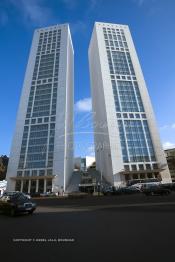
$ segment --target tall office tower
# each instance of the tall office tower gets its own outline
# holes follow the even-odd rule
[[[139,62],[136,52],[128,26],[124,25],[95,22],[89,49],[89,57],[92,99],[92,105],[94,117],[95,151],[97,169],[101,171],[102,175],[107,181],[116,186],[124,184],[129,180],[147,178],[160,178],[164,182],[171,182],[169,171],[160,140],[150,99]]]
[[[68,23],[35,30],[27,67],[17,117],[16,128],[12,144],[8,169],[7,174],[8,183],[7,184],[7,190],[17,190],[29,193],[66,190],[73,169],[73,89],[74,59],[72,42]]]

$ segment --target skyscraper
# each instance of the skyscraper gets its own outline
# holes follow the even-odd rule
[[[89,60],[91,84],[92,101],[92,105],[94,121],[94,132],[96,163],[97,169],[101,171],[102,175],[107,181],[116,186],[124,185],[127,181],[132,179],[153,178],[160,178],[164,182],[171,182],[169,171],[160,140],[150,99],[139,62],[136,52],[128,26],[124,25],[96,22],[94,26],[89,48]]]
[[[7,190],[17,190],[29,193],[66,190],[70,178],[73,170],[73,108],[74,52],[68,23],[39,29],[35,30],[24,81],[17,117],[15,133],[13,138],[7,174]]]

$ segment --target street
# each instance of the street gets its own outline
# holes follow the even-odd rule
[[[120,196],[98,197],[91,197],[83,199],[45,199],[37,200],[38,207],[36,211],[33,215],[19,215],[15,217],[0,214],[0,232],[1,233],[0,244],[1,250],[0,257],[5,259],[5,261],[57,261],[61,259],[64,261],[162,261],[174,261],[175,211],[175,194],[168,196],[155,196],[147,197],[143,195]]]

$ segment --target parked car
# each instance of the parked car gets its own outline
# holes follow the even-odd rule
[[[10,214],[12,216],[13,216],[18,213],[26,212],[30,214],[32,214],[36,208],[36,203],[34,202],[21,192],[16,192],[12,191],[14,192],[5,192],[1,198],[0,199],[0,211]]]
[[[9,196],[10,195],[11,196],[17,193],[21,193],[29,199],[31,199],[31,196],[28,194],[22,192],[16,191],[7,191],[9,192],[5,191],[2,196],[4,196],[8,195]]]
[[[134,194],[142,192],[141,191],[139,187],[131,186],[127,186],[129,187],[124,187],[119,189],[122,194]]]
[[[162,187],[168,189],[172,191],[175,191],[175,183],[173,182],[171,183],[164,183],[163,182]]]
[[[126,187],[116,188],[113,186],[106,188],[103,190],[103,194],[106,195],[116,195],[127,194],[131,194],[140,193],[140,188],[131,186]]]
[[[117,190],[119,189],[117,189],[113,186],[108,186],[110,187],[106,187],[102,189],[102,193],[105,195],[117,195],[121,193]]]
[[[162,185],[143,185],[141,189],[141,190],[144,194],[148,196],[149,195],[169,195],[171,192],[171,190],[165,187],[161,184]]]
[[[54,192],[46,192],[44,193],[40,193],[40,196],[43,197],[52,197],[57,196],[59,195]]]
[[[32,193],[30,194],[32,198],[35,197],[40,197],[40,193],[38,192],[34,192],[36,193]]]

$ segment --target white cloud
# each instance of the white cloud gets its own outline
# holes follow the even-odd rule
[[[84,99],[77,101],[75,105],[75,110],[79,112],[90,112],[92,109],[92,102],[91,98],[84,98]]]
[[[164,130],[168,128],[170,126],[166,125],[164,125],[160,127],[160,130]]]
[[[168,149],[175,148],[175,143],[172,143],[168,141],[164,143],[163,142],[163,147],[164,149]]]
[[[51,11],[48,7],[44,6],[44,1],[40,0],[10,0],[11,5],[17,9],[21,14],[26,22],[29,22],[34,24],[40,26],[47,22],[51,17]]]
[[[173,129],[175,129],[175,123],[171,123],[173,124],[168,124],[160,127],[160,130],[165,130],[170,129],[168,130]]]

